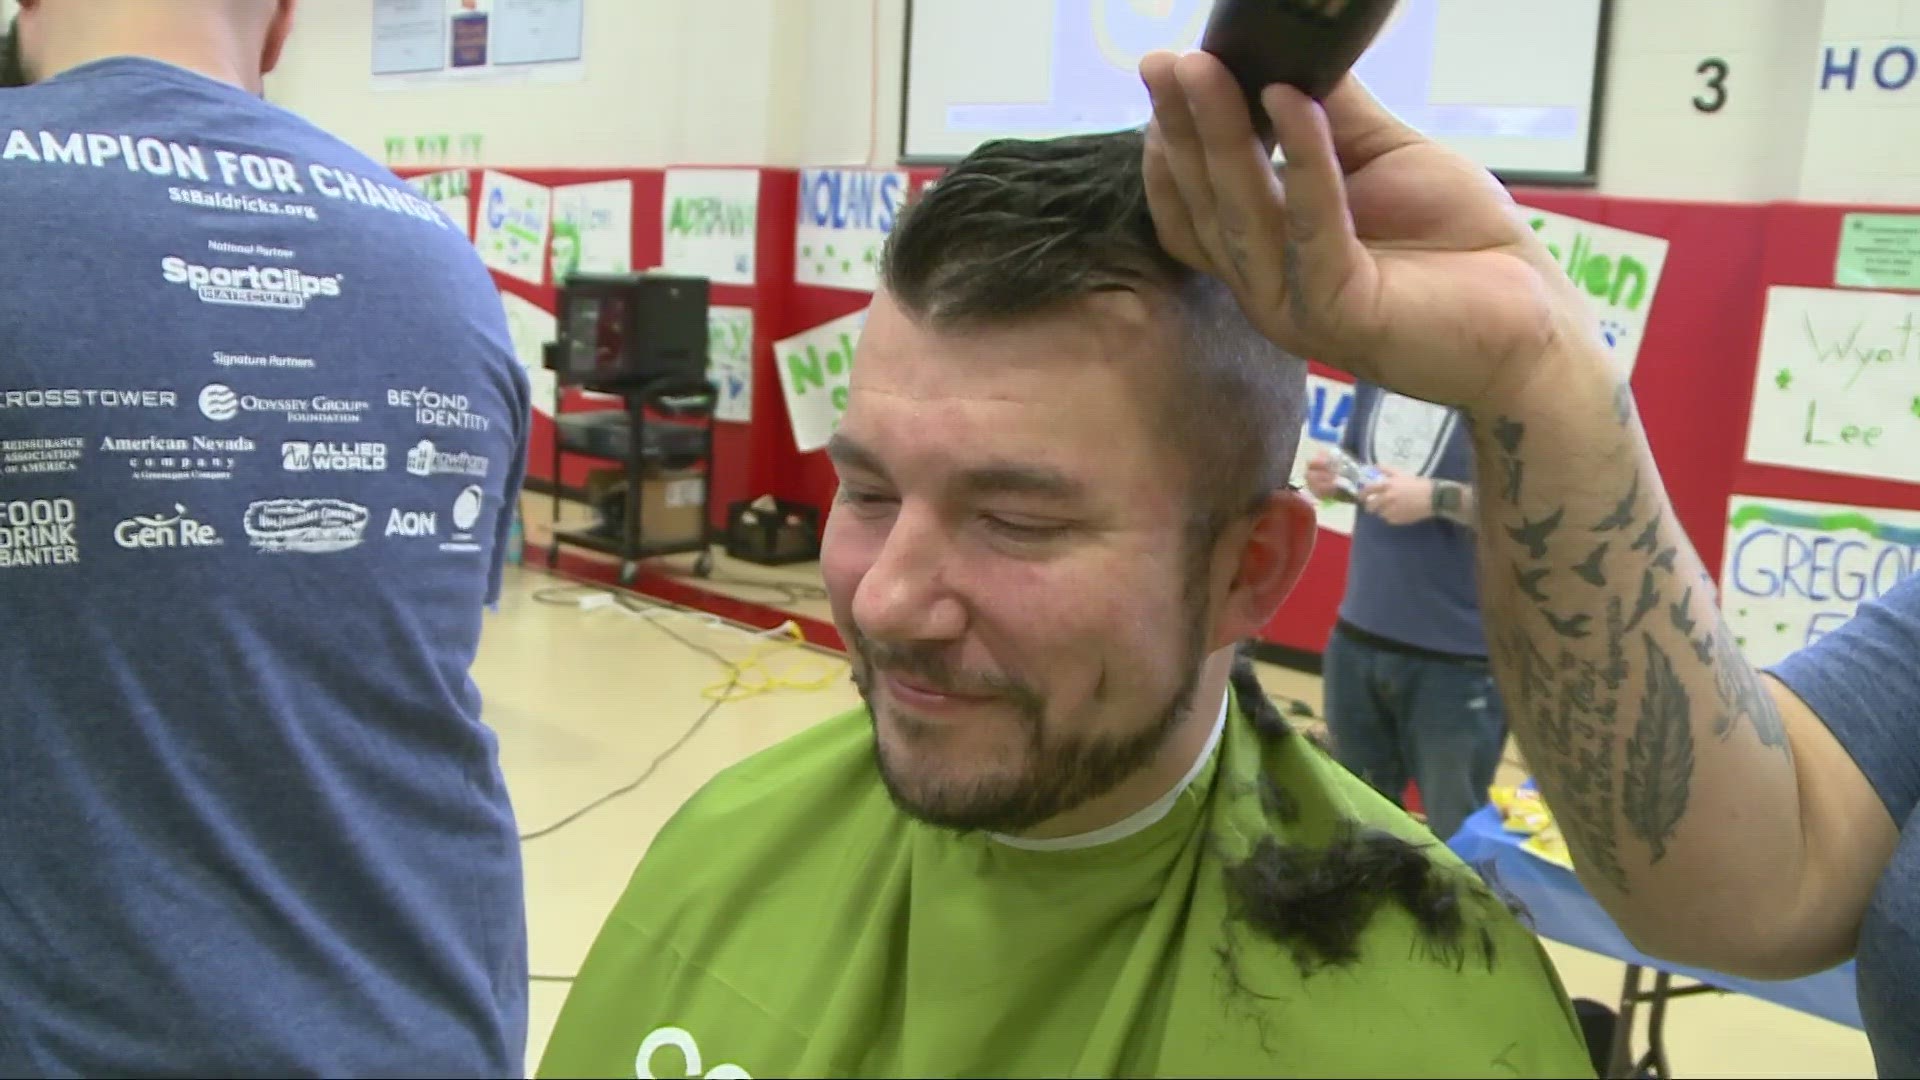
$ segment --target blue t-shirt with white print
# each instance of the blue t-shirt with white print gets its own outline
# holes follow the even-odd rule
[[[517,828],[470,674],[523,466],[530,400],[494,286],[462,231],[373,160],[243,90],[147,59],[117,57],[0,95],[0,627],[0,1075],[132,1074],[394,1076],[521,1076],[526,1024],[525,918]]]
[[[1862,603],[1853,618],[1771,669],[1829,728],[1869,780],[1901,829],[1901,840],[1874,893],[1857,942],[1856,979],[1861,1013],[1881,1077],[1920,1077],[1920,575],[1914,575],[1878,599]]]
[[[1474,530],[1437,516],[1407,525],[1394,525],[1363,509],[1356,511],[1345,592],[1338,616],[1366,633],[1405,645],[1467,658],[1484,658],[1488,652],[1480,614]],[[1341,446],[1358,461],[1428,478],[1450,480],[1473,485],[1474,461],[1470,438],[1458,411],[1360,382],[1355,385],[1353,405]]]

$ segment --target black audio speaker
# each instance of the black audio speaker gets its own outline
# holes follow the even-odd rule
[[[705,380],[708,363],[709,282],[706,278],[655,273],[631,274],[574,274],[559,288],[557,345],[548,360],[561,384],[611,390],[634,388],[664,379]]]

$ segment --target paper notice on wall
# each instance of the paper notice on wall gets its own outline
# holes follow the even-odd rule
[[[627,273],[631,268],[634,193],[631,179],[554,187],[550,280],[557,286],[573,273]]]
[[[377,76],[441,70],[446,66],[448,50],[447,38],[449,24],[446,6],[441,0],[371,0],[372,73]]]
[[[1534,229],[1547,246],[1555,260],[1588,297],[1597,310],[1602,335],[1626,374],[1634,370],[1670,244],[1664,238],[1631,232],[1548,211],[1523,206]]]
[[[775,344],[775,359],[797,448],[804,453],[823,448],[835,431],[846,407],[853,356],[867,313],[864,309],[818,326]]]
[[[1291,480],[1304,489],[1306,468],[1319,454],[1336,452],[1353,408],[1354,392],[1351,384],[1309,373],[1307,377],[1307,408]],[[1321,527],[1342,535],[1351,535],[1356,511],[1353,503],[1343,499],[1327,499],[1317,501],[1318,522]]]
[[[542,285],[551,223],[552,190],[548,187],[489,170],[483,173],[480,204],[474,242],[487,266],[536,285]]]
[[[584,0],[371,0],[371,64],[375,87],[395,89],[436,82],[469,81],[576,81],[584,76]]]
[[[449,170],[414,177],[408,180],[409,185],[425,199],[431,202],[449,218],[462,234],[471,238],[471,210],[470,173],[466,170]]]
[[[1920,289],[1920,215],[1909,214],[1848,213],[1843,219],[1836,258],[1835,285],[1888,289]]]
[[[1735,495],[1730,501],[1727,540],[1723,564],[1721,605],[1742,652],[1756,665],[1772,664],[1840,627],[1852,617],[1861,602],[1882,597],[1913,572],[1920,549],[1920,513]]]
[[[753,358],[753,309],[741,307],[714,306],[709,308],[708,322],[709,358],[708,377],[718,391],[715,420],[746,423],[752,420]]]
[[[668,169],[662,211],[664,268],[672,272],[703,276],[716,284],[755,285],[759,173],[751,169]]]
[[[899,211],[905,207],[910,177],[905,171],[880,171],[861,169],[806,169],[801,173],[795,251],[795,281],[802,284],[871,292],[876,288],[882,248]]]
[[[557,337],[557,321],[553,314],[513,293],[502,291],[501,297],[510,336],[516,357],[527,373],[531,389],[532,406],[535,410],[549,415],[553,413],[558,376],[544,365],[544,346]]]
[[[1920,483],[1920,295],[1777,286],[1769,288],[1748,429],[1746,458],[1756,463]]]

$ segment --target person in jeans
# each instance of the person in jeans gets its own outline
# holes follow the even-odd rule
[[[1490,672],[1477,595],[1471,444],[1457,411],[1357,382],[1353,409],[1340,446],[1350,458],[1380,473],[1352,493],[1339,488],[1337,464],[1325,453],[1307,468],[1307,486],[1319,498],[1351,498],[1357,506],[1344,598],[1323,659],[1327,727],[1338,761],[1390,798],[1400,800],[1410,778],[1416,784],[1431,832],[1445,840],[1484,803],[1505,743],[1506,722]]]

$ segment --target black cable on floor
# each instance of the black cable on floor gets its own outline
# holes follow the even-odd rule
[[[686,647],[729,668],[731,673],[725,687],[675,741],[653,759],[636,779],[590,802],[555,822],[520,836],[523,843],[547,837],[610,802],[637,790],[655,774],[662,765],[697,735],[738,685],[739,672],[725,657],[715,650],[688,639],[652,618],[642,619]],[[644,615],[655,608],[650,605],[641,605],[623,594],[589,587],[573,589],[562,588],[546,589],[535,593],[535,599],[548,603],[577,605],[581,596],[597,592],[607,592],[625,609]]]
[[[520,836],[523,843],[549,836],[598,808],[641,787],[669,759],[697,734],[738,685],[739,673],[720,653],[680,635],[655,619],[647,617],[643,620],[693,651],[716,661],[729,668],[731,675],[724,691],[715,698],[677,740],[654,758],[642,773],[631,782],[600,797],[551,824]],[[583,597],[597,593],[607,593],[625,609],[645,616],[654,607],[640,604],[621,592],[589,586],[541,588],[533,595],[538,602],[575,607]],[[535,973],[529,975],[529,982],[571,985],[577,977]]]
[[[520,840],[524,843],[549,836],[598,808],[641,787],[670,758],[697,734],[725,700],[723,696],[713,700],[676,741],[654,758],[636,779],[590,802],[550,825],[521,835]],[[737,676],[727,684],[730,691],[737,682]]]
[[[728,576],[711,576],[707,580],[715,584],[741,587],[765,589],[778,595],[785,602],[791,605],[811,601],[826,601],[829,597],[824,587],[795,582],[788,582]]]

